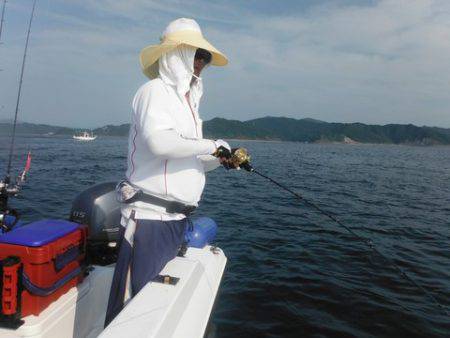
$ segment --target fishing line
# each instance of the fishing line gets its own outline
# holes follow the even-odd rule
[[[38,0],[34,0],[32,9],[28,26],[26,41],[24,51],[21,69],[17,99],[16,103],[15,112],[11,142],[8,162],[6,175],[6,179],[7,183],[9,183],[11,167],[14,146],[16,129],[18,112],[20,101],[23,78],[27,53],[32,22],[33,20],[36,2]]]
[[[378,250],[374,245],[372,240],[362,237],[349,227],[343,223],[333,215],[321,208],[316,204],[306,199],[301,195],[292,190],[258,171],[251,167],[249,171],[254,173],[268,180],[279,187],[295,196],[297,198],[302,201],[307,205],[315,209],[320,213],[326,216],[333,221],[344,228],[355,237],[366,244],[372,251],[376,253],[398,271],[401,276],[407,280],[417,288],[423,292],[444,314],[448,316],[449,312],[445,309],[443,305],[439,303],[435,297],[423,287],[419,284],[413,279],[397,264],[391,259],[387,257]]]
[[[440,304],[434,296],[414,280],[399,266],[394,261],[383,254],[376,248],[371,240],[361,236],[330,213],[320,207],[316,204],[306,199],[301,195],[292,190],[253,168],[250,163],[250,157],[248,154],[246,149],[242,148],[233,149],[229,161],[232,167],[238,168],[238,167],[250,172],[254,173],[278,186],[282,189],[290,193],[307,205],[313,208],[347,230],[352,235],[367,245],[372,251],[376,253],[399,272],[401,276],[412,284],[431,300],[447,317],[449,313],[444,306]]]

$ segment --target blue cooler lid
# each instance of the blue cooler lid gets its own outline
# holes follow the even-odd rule
[[[4,234],[0,236],[0,243],[19,245],[33,247],[39,247],[54,241],[76,230],[79,226],[79,224],[63,220],[56,220],[48,219],[31,223],[20,227]]]

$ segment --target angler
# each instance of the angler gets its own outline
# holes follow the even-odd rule
[[[118,185],[118,194],[122,203],[122,218],[119,238],[125,239],[121,244],[112,284],[105,323],[105,327],[120,312],[123,306],[128,274],[131,278],[131,294],[135,295],[150,281],[154,279],[166,264],[175,257],[184,239],[185,231],[189,223],[189,215],[198,205],[205,183],[205,171],[214,169],[222,163],[229,168],[235,167],[229,160],[231,156],[230,147],[225,141],[204,139],[202,132],[202,121],[198,113],[199,103],[203,93],[203,84],[200,75],[202,70],[209,65],[224,66],[228,63],[227,58],[203,37],[200,27],[194,20],[182,18],[170,23],[164,31],[160,44],[143,48],[140,58],[143,73],[151,80],[139,88],[132,102],[133,111],[128,144],[128,167],[125,180]]]

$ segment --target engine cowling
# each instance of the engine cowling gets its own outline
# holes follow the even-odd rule
[[[120,204],[116,198],[115,190],[116,182],[108,182],[95,185],[83,191],[74,199],[70,215],[70,221],[88,225],[88,254],[89,262],[93,264],[107,265],[113,263],[117,260],[117,244],[121,217]]]

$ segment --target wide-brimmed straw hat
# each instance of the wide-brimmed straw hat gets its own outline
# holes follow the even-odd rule
[[[158,60],[163,54],[172,50],[182,44],[188,45],[197,48],[201,48],[210,52],[212,56],[211,64],[217,66],[225,66],[228,62],[227,57],[204,38],[200,28],[196,21],[191,19],[181,18],[171,22],[165,30],[161,39],[161,43],[157,45],[151,45],[146,47],[141,51],[140,56],[141,69],[145,75],[151,79],[158,77]]]

